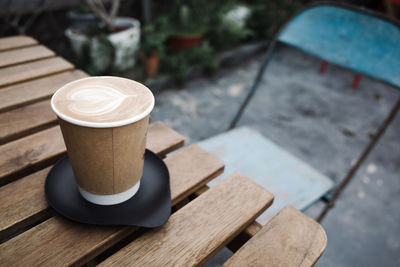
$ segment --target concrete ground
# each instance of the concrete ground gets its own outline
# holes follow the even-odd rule
[[[319,75],[318,70],[321,60],[289,47],[282,46],[278,50],[269,66],[257,91],[238,124],[252,127],[296,156],[331,178],[337,183],[341,181],[359,156],[400,95],[400,91],[390,86],[364,76],[357,90],[352,90],[351,85],[354,73],[350,71],[330,64],[325,75]],[[396,222],[400,221],[400,141],[398,137],[400,128],[400,113],[396,118],[330,212],[322,223],[328,234],[328,246],[326,252],[318,262],[318,266],[400,266],[400,225]],[[227,128],[249,89],[257,72],[261,58],[252,58],[237,67],[219,72],[212,78],[204,78],[190,81],[182,88],[170,88],[156,96],[156,106],[152,116],[152,120],[161,120],[188,137],[188,143],[192,143],[222,132]],[[317,215],[322,205],[318,203],[309,208],[306,213],[313,217]],[[217,265],[231,254],[226,250],[208,266]]]

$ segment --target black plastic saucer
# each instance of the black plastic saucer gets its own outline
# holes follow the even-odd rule
[[[45,194],[50,205],[60,214],[72,220],[83,223],[101,225],[121,225],[138,226],[151,228],[163,225],[169,218],[171,211],[171,198],[169,176],[168,170],[163,160],[149,150],[146,150],[144,163],[143,174],[138,192],[131,198],[123,203],[112,205],[98,205],[87,201],[80,195],[68,157],[66,156],[62,158],[53,166],[48,175],[45,184]]]

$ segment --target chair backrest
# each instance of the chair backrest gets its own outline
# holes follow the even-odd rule
[[[386,82],[400,89],[400,26],[398,22],[372,11],[337,2],[322,2],[309,5],[297,13],[282,27],[269,46],[266,56],[246,97],[226,130],[235,128],[245,109],[256,91],[264,73],[271,60],[277,42],[285,43],[330,62]]]
[[[331,3],[320,3],[304,9],[298,13],[282,28],[277,37],[277,40],[296,47],[308,53],[312,54],[330,62],[349,68],[355,71],[387,82],[395,86],[400,87],[400,26],[395,22],[367,10],[346,5]]]

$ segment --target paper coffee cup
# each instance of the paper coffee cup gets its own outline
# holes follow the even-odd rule
[[[117,204],[129,199],[138,191],[143,170],[146,137],[149,120],[149,115],[154,105],[154,97],[149,89],[143,85],[132,80],[116,77],[103,76],[86,78],[69,83],[59,89],[53,96],[51,102],[52,109],[58,117],[62,133],[79,191],[85,199],[95,204],[108,205]]]

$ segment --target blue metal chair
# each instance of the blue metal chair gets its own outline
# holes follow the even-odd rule
[[[317,3],[303,9],[284,25],[270,45],[266,57],[259,70],[258,74],[248,95],[228,128],[230,131],[200,142],[200,146],[208,151],[216,154],[225,161],[227,174],[235,169],[242,172],[272,191],[276,197],[273,206],[267,211],[272,214],[264,214],[259,222],[264,223],[276,212],[286,205],[290,204],[300,209],[304,209],[322,196],[333,187],[333,181],[326,177],[291,155],[255,131],[248,128],[240,128],[232,130],[238,121],[257,88],[272,56],[277,43],[281,42],[290,45],[324,60],[353,70],[359,73],[381,80],[397,87],[400,87],[400,27],[396,22],[367,10],[334,2],[336,3]],[[393,116],[389,116],[375,137],[367,147],[360,159],[338,187],[339,189],[345,186],[383,132]],[[400,100],[391,113],[399,109]],[[252,150],[243,157],[243,153]],[[339,194],[334,193],[334,199]]]
[[[311,7],[301,12],[290,21],[281,31],[278,36],[279,41],[298,48],[308,53],[312,54],[325,60],[386,82],[396,86],[400,86],[400,45],[399,47],[400,34],[399,27],[390,22],[363,10],[361,14],[359,9],[323,4]]]
[[[281,29],[270,44],[264,61],[261,66],[249,93],[230,125],[229,129],[234,128],[255,91],[272,57],[277,43],[281,42],[290,45],[324,60],[372,77],[400,88],[400,26],[399,22],[372,11],[342,3],[332,2],[322,2],[310,5],[296,13]]]

